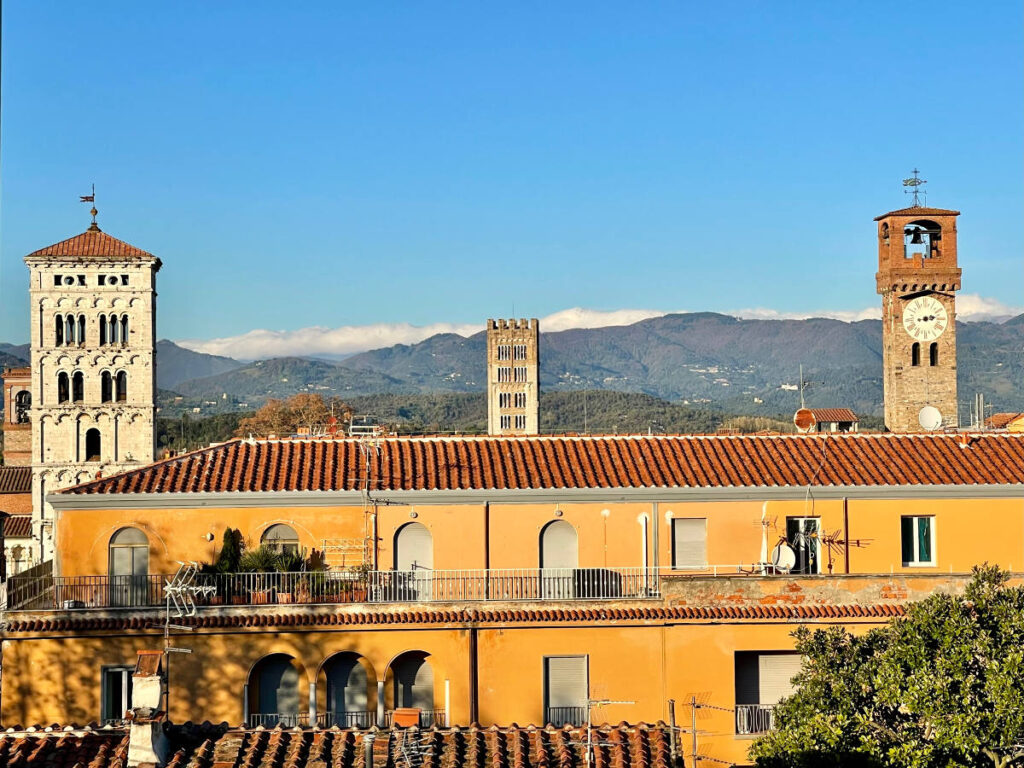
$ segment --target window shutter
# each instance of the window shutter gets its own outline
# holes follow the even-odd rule
[[[741,705],[751,705],[759,703],[759,673],[758,654],[750,652],[737,652],[735,661],[736,671],[736,704]]]
[[[419,568],[433,569],[433,555],[432,536],[429,530],[423,525],[419,523],[409,523],[400,530],[397,538],[396,549],[397,570],[404,571],[412,570],[413,563]]]
[[[688,567],[703,567],[707,565],[706,542],[707,534],[705,518],[675,518],[673,522],[673,567],[677,568]]]
[[[783,698],[792,694],[795,689],[791,683],[792,678],[799,672],[801,664],[801,656],[797,654],[760,654],[759,659],[759,703],[763,705],[773,705]]]
[[[545,659],[546,673],[547,708],[563,707],[586,707],[588,695],[587,656],[566,656],[564,657],[549,657]]]
[[[914,562],[914,522],[912,517],[901,517],[901,524],[902,561],[905,563],[910,563]]]

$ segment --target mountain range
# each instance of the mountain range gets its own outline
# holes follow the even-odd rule
[[[639,392],[672,401],[755,415],[786,414],[798,407],[801,364],[807,405],[850,407],[865,415],[881,413],[881,321],[848,322],[821,318],[801,320],[740,319],[710,312],[665,315],[628,325],[543,333],[541,344],[541,387],[549,392],[589,389]],[[221,411],[244,402],[250,409],[268,397],[282,397],[303,391],[350,397],[385,393],[478,392],[485,388],[485,331],[469,337],[443,333],[412,345],[399,345],[361,353],[336,362],[288,356],[249,363],[190,351],[165,340],[158,342],[158,386],[188,402],[217,403]],[[1004,322],[960,322],[957,327],[960,400],[965,403],[978,391],[999,410],[1024,410],[1024,319],[1023,315]],[[24,354],[26,347],[0,344],[0,364]]]

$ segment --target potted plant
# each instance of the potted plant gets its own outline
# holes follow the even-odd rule
[[[279,584],[276,597],[278,603],[291,603],[293,599],[291,579],[290,575],[303,570],[306,564],[306,551],[299,552],[292,550],[287,550],[280,553],[277,558],[276,569],[279,573],[286,574]]]
[[[349,568],[349,573],[353,576],[349,582],[350,587],[350,598],[352,602],[366,602],[368,597],[369,576],[373,569],[371,563],[363,563]]]
[[[239,570],[243,573],[252,574],[250,599],[253,604],[269,604],[272,591],[268,585],[268,575],[276,571],[279,558],[279,554],[267,545],[262,545],[257,548],[245,551],[239,559]]]

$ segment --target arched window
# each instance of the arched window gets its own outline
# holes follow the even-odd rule
[[[263,534],[261,538],[261,544],[266,546],[279,553],[292,552],[298,552],[299,546],[298,536],[294,529],[287,525],[283,524],[273,524]]]
[[[69,314],[65,316],[65,343],[69,345],[73,344],[75,340],[76,325],[74,316]]]
[[[112,537],[109,544],[108,573],[110,584],[110,601],[112,605],[120,606],[145,605],[149,604],[149,548],[148,539],[142,531],[133,527],[126,527],[118,530]]]
[[[82,402],[84,399],[84,376],[82,372],[75,372],[72,376],[72,402]]]
[[[541,570],[541,596],[550,599],[569,599],[575,597],[576,571],[578,567],[578,539],[576,529],[565,520],[556,520],[547,524],[541,532],[539,546],[539,558]]]
[[[369,681],[366,667],[362,663],[358,654],[350,652],[343,652],[331,657],[324,666],[327,686],[327,722],[325,727],[337,726],[341,728],[368,728],[373,725],[374,713],[369,712]]]
[[[119,325],[117,316],[113,314],[109,316],[108,323],[109,344],[117,344],[119,340]]]
[[[116,398],[117,402],[125,402],[127,399],[127,375],[125,371],[121,371],[116,374],[115,383]]]
[[[63,315],[59,314],[55,316],[55,346],[61,346],[64,344],[64,319]]]
[[[107,344],[107,319],[105,315],[100,315],[99,320],[99,345],[103,346]]]
[[[78,320],[78,326],[76,338],[77,343],[80,345],[84,344],[86,340],[85,328],[86,324],[85,315],[79,315]]]
[[[917,220],[906,225],[904,229],[905,258],[912,258],[916,255],[920,255],[923,259],[938,258],[941,254],[941,228],[938,223],[928,220]]]
[[[101,461],[101,436],[100,431],[96,428],[91,428],[86,431],[85,438],[85,461],[90,462],[97,462]]]
[[[108,370],[101,373],[101,401],[105,403],[113,401],[113,382],[111,373]]]
[[[920,366],[920,343],[914,342],[911,348],[911,366]]]
[[[433,551],[432,536],[429,530],[423,524],[414,522],[402,526],[395,535],[395,569],[401,571],[410,571],[418,569],[424,569],[429,570],[433,568]]]
[[[129,323],[129,319],[127,313],[121,317],[120,326],[120,342],[125,345],[128,341]]]
[[[58,403],[65,403],[69,401],[70,397],[70,386],[69,377],[66,372],[59,372],[57,378],[57,397]]]
[[[264,726],[271,727],[278,725],[285,727],[294,727],[298,725],[300,703],[299,672],[292,658],[285,654],[274,654],[261,660],[254,668],[250,676],[249,685],[250,727]]]
[[[434,689],[433,672],[425,652],[411,651],[400,656],[391,663],[393,708],[416,708],[422,710],[420,726],[432,724],[434,705]]]
[[[938,344],[934,342],[930,344],[929,352],[929,356],[930,366],[937,366],[939,361],[939,357]]]
[[[14,406],[15,410],[14,419],[14,423],[22,424],[26,424],[30,422],[31,397],[31,392],[27,390],[21,390],[15,395]]]

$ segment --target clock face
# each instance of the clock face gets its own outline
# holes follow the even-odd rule
[[[908,334],[915,339],[921,341],[931,341],[940,337],[948,325],[948,317],[946,309],[941,302],[931,296],[924,296],[913,299],[905,305],[903,316],[903,325]]]

